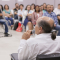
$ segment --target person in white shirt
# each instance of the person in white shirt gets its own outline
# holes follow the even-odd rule
[[[24,19],[24,23],[25,29],[28,24],[28,30],[32,30],[33,29],[32,24],[32,20],[31,22],[32,16],[31,6],[29,5],[27,5],[25,10],[24,13],[25,21]]]
[[[55,8],[54,11],[57,16],[59,23],[60,26],[60,4],[58,4],[58,8]]]
[[[25,22],[23,21],[23,17],[24,9],[23,10],[24,6],[23,4],[20,4],[19,8],[20,6],[20,10],[18,10],[18,17],[20,22],[21,20],[21,23]]]
[[[54,26],[53,27],[54,23],[54,22],[51,18],[47,17],[42,17],[38,18],[38,19],[36,23],[35,30],[36,35],[37,34],[34,38],[30,38],[31,34],[30,35],[31,31],[31,30],[26,32],[22,35],[22,39],[20,41],[20,45],[18,51],[18,60],[36,60],[36,56],[41,54],[45,54],[43,55],[47,54],[56,53],[60,53],[60,42],[56,40],[56,33],[53,31],[52,30]]]
[[[31,9],[32,13],[35,12],[35,8],[34,10],[35,6],[33,5],[31,5]]]

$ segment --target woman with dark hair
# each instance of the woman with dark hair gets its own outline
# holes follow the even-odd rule
[[[35,10],[35,7],[32,3],[31,8],[32,14]]]
[[[4,6],[0,5],[0,24],[3,24],[5,26],[5,30],[4,35],[7,37],[12,35],[8,34],[8,27],[6,22],[3,18],[3,13],[2,15],[3,7]]]
[[[32,21],[33,25],[37,25],[36,24],[37,19],[43,15],[43,14],[42,10],[41,12],[38,5],[36,5],[35,10],[35,11],[32,15]]]
[[[11,16],[12,16],[11,10],[9,10],[9,6],[6,4],[4,7],[3,13],[5,17],[5,18],[8,22],[9,26],[13,27],[13,20]],[[9,21],[10,19],[11,23]]]
[[[3,6],[0,4],[2,10],[3,12]]]
[[[23,18],[24,6],[23,4],[20,4],[18,12],[18,16],[20,21],[23,22]]]
[[[35,10],[35,4],[34,3],[30,5],[33,6]]]
[[[32,20],[31,22],[32,15],[32,11],[30,10],[31,8],[30,4],[29,6],[28,4],[24,12],[24,19],[25,17],[24,22],[25,29],[27,24],[28,26],[28,30],[32,30]]]

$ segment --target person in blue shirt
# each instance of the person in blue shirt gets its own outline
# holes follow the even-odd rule
[[[42,15],[45,16],[52,18],[54,21],[54,29],[58,31],[58,34],[56,35],[60,36],[60,25],[58,25],[58,21],[57,17],[55,13],[51,11],[51,5],[47,5],[47,9],[45,13]]]

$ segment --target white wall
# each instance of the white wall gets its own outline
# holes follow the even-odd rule
[[[26,7],[26,5],[34,3],[37,5],[40,5],[44,3],[50,4],[55,6],[53,7],[57,7],[57,6],[60,2],[60,0],[23,0],[23,2],[18,2],[18,0],[16,0],[4,1],[0,0],[0,4],[4,5],[7,4],[9,5],[10,9],[14,8],[15,7],[15,3],[24,4],[24,7]]]

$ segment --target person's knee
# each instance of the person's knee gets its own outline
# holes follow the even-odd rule
[[[8,20],[8,17],[4,18],[7,20]]]
[[[33,23],[29,22],[28,21],[28,25],[31,25]]]

